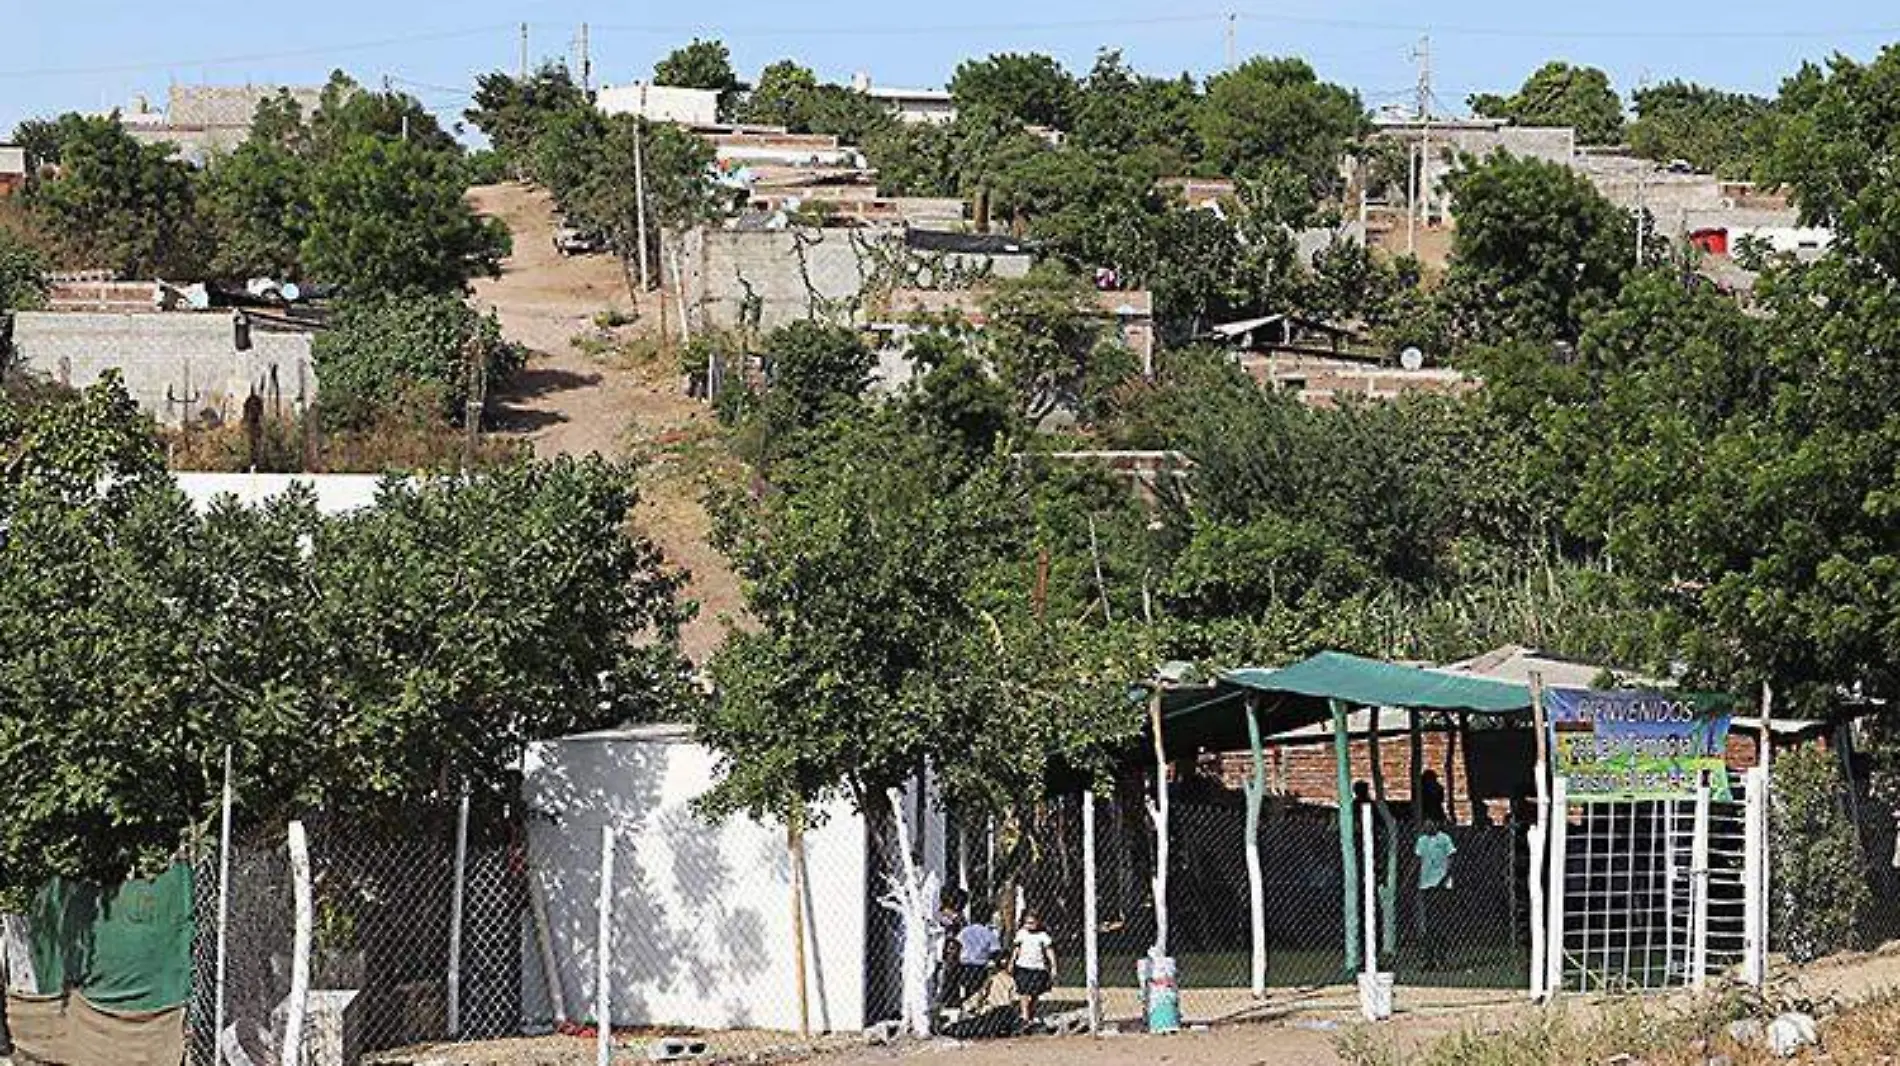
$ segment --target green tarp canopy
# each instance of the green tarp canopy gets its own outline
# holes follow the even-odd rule
[[[1436,671],[1328,651],[1280,669],[1246,668],[1226,672],[1212,685],[1170,691],[1163,699],[1163,735],[1170,751],[1186,752],[1197,749],[1238,750],[1249,747],[1245,715],[1249,696],[1256,696],[1263,733],[1271,735],[1329,720],[1332,701],[1360,707],[1393,707],[1499,715],[1527,713],[1532,705],[1527,685]]]

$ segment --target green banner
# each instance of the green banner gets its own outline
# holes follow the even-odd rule
[[[1726,749],[1730,720],[1727,697],[1709,694],[1551,689],[1545,691],[1545,711],[1549,723],[1555,773],[1565,778],[1571,803],[1617,800],[1694,800],[1699,783],[1706,779],[1714,799],[1728,802],[1732,797],[1726,763]]]

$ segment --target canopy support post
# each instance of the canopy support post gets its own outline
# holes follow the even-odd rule
[[[1341,859],[1341,883],[1346,973],[1357,973],[1361,963],[1360,921],[1358,902],[1358,869],[1355,838],[1355,810],[1351,776],[1349,728],[1345,706],[1338,699],[1328,700],[1333,724]]]
[[[1375,808],[1368,815],[1376,813],[1385,840],[1386,860],[1381,878],[1376,849],[1367,850],[1363,860],[1369,865],[1369,873],[1377,879],[1379,903],[1383,909],[1381,938],[1388,952],[1397,951],[1397,915],[1396,896],[1398,888],[1397,837],[1397,822],[1391,811],[1387,795],[1380,738],[1383,722],[1382,708],[1369,708],[1368,752]]]
[[[1249,888],[1251,945],[1251,993],[1256,1000],[1264,999],[1267,958],[1264,889],[1259,834],[1261,810],[1265,791],[1265,772],[1262,737],[1258,717],[1258,695],[1248,695],[1246,710],[1251,760],[1251,774],[1246,786],[1245,850]]]

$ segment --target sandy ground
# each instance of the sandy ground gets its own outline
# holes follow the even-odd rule
[[[1265,1005],[1229,1021],[1169,1036],[1046,1037],[965,1042],[938,1041],[869,1048],[850,1040],[807,1054],[769,1050],[780,1041],[763,1034],[723,1034],[710,1038],[722,1061],[805,1062],[820,1066],[883,1066],[897,1064],[960,1066],[1148,1066],[1340,1066],[1333,1043],[1340,1030],[1358,1022],[1352,990],[1337,988],[1299,994],[1275,993]],[[1379,1030],[1407,1049],[1419,1050],[1440,1037],[1471,1028],[1495,1029],[1538,1009],[1503,992],[1398,989],[1396,1016]],[[553,1036],[460,1046],[414,1049],[381,1061],[419,1066],[584,1066],[595,1061],[592,1039]],[[1845,1005],[1900,986],[1900,944],[1890,944],[1880,952],[1835,958],[1797,971],[1778,965],[1777,974],[1793,973],[1794,986],[1810,997]],[[624,1064],[646,1061],[644,1041],[624,1037],[615,1051],[614,1062]],[[1595,1001],[1570,999],[1571,1009],[1589,1011]],[[1119,1013],[1116,992],[1107,1004],[1111,1015]]]
[[[502,219],[513,232],[514,254],[504,262],[501,278],[475,282],[476,306],[496,312],[506,336],[532,351],[526,369],[506,392],[495,396],[500,431],[527,439],[539,456],[602,454],[611,458],[644,457],[637,524],[663,548],[669,563],[692,575],[686,596],[699,604],[699,613],[682,634],[688,656],[702,665],[723,636],[723,620],[741,615],[740,587],[725,560],[708,542],[711,522],[701,501],[704,489],[699,466],[668,460],[684,444],[707,438],[715,422],[705,405],[683,394],[672,366],[638,365],[585,353],[570,343],[577,335],[596,333],[595,316],[610,309],[639,316],[633,326],[617,331],[616,339],[638,338],[658,319],[657,295],[648,297],[644,308],[633,297],[617,258],[606,255],[565,257],[552,246],[553,208],[545,191],[511,183],[471,189],[470,199],[480,212]]]

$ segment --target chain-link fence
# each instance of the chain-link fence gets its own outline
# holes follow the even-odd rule
[[[1012,972],[1015,936],[1032,912],[1042,920],[1056,968],[1033,1010],[1038,1021],[1070,1024],[1089,1001],[1088,933],[1094,931],[1096,989],[1107,1022],[1131,1026],[1141,1017],[1136,966],[1156,940],[1156,841],[1148,797],[1138,777],[1094,801],[1090,828],[1081,794],[1052,799],[1001,825],[915,800],[868,817],[841,804],[796,833],[769,821],[704,821],[691,806],[633,792],[598,812],[588,794],[514,824],[473,832],[458,854],[454,816],[422,818],[402,834],[313,821],[308,827],[310,906],[306,1040],[353,1056],[450,1041],[535,1038],[579,1052],[596,1037],[603,992],[616,1043],[644,1051],[651,1040],[676,1037],[727,1057],[795,1052],[915,1020],[919,1001],[936,1029],[971,1038],[1021,1029],[1020,974]],[[1256,996],[1252,890],[1245,799],[1183,795],[1170,804],[1166,889],[1169,954],[1177,959],[1184,1016],[1197,1022],[1230,1018],[1353,983],[1359,879],[1347,882],[1336,809],[1277,800],[1262,804],[1257,826],[1264,1001]],[[1523,989],[1528,967],[1524,845],[1520,826],[1453,826],[1452,888],[1423,892],[1415,826],[1365,810],[1375,826],[1372,871],[1382,964],[1423,1004],[1436,989]],[[223,1014],[227,1035],[254,1063],[277,1062],[292,990],[297,928],[293,867],[280,830],[232,849]],[[201,865],[192,1061],[212,1063],[218,863]],[[1363,875],[1367,858],[1355,841],[1350,862]]]

